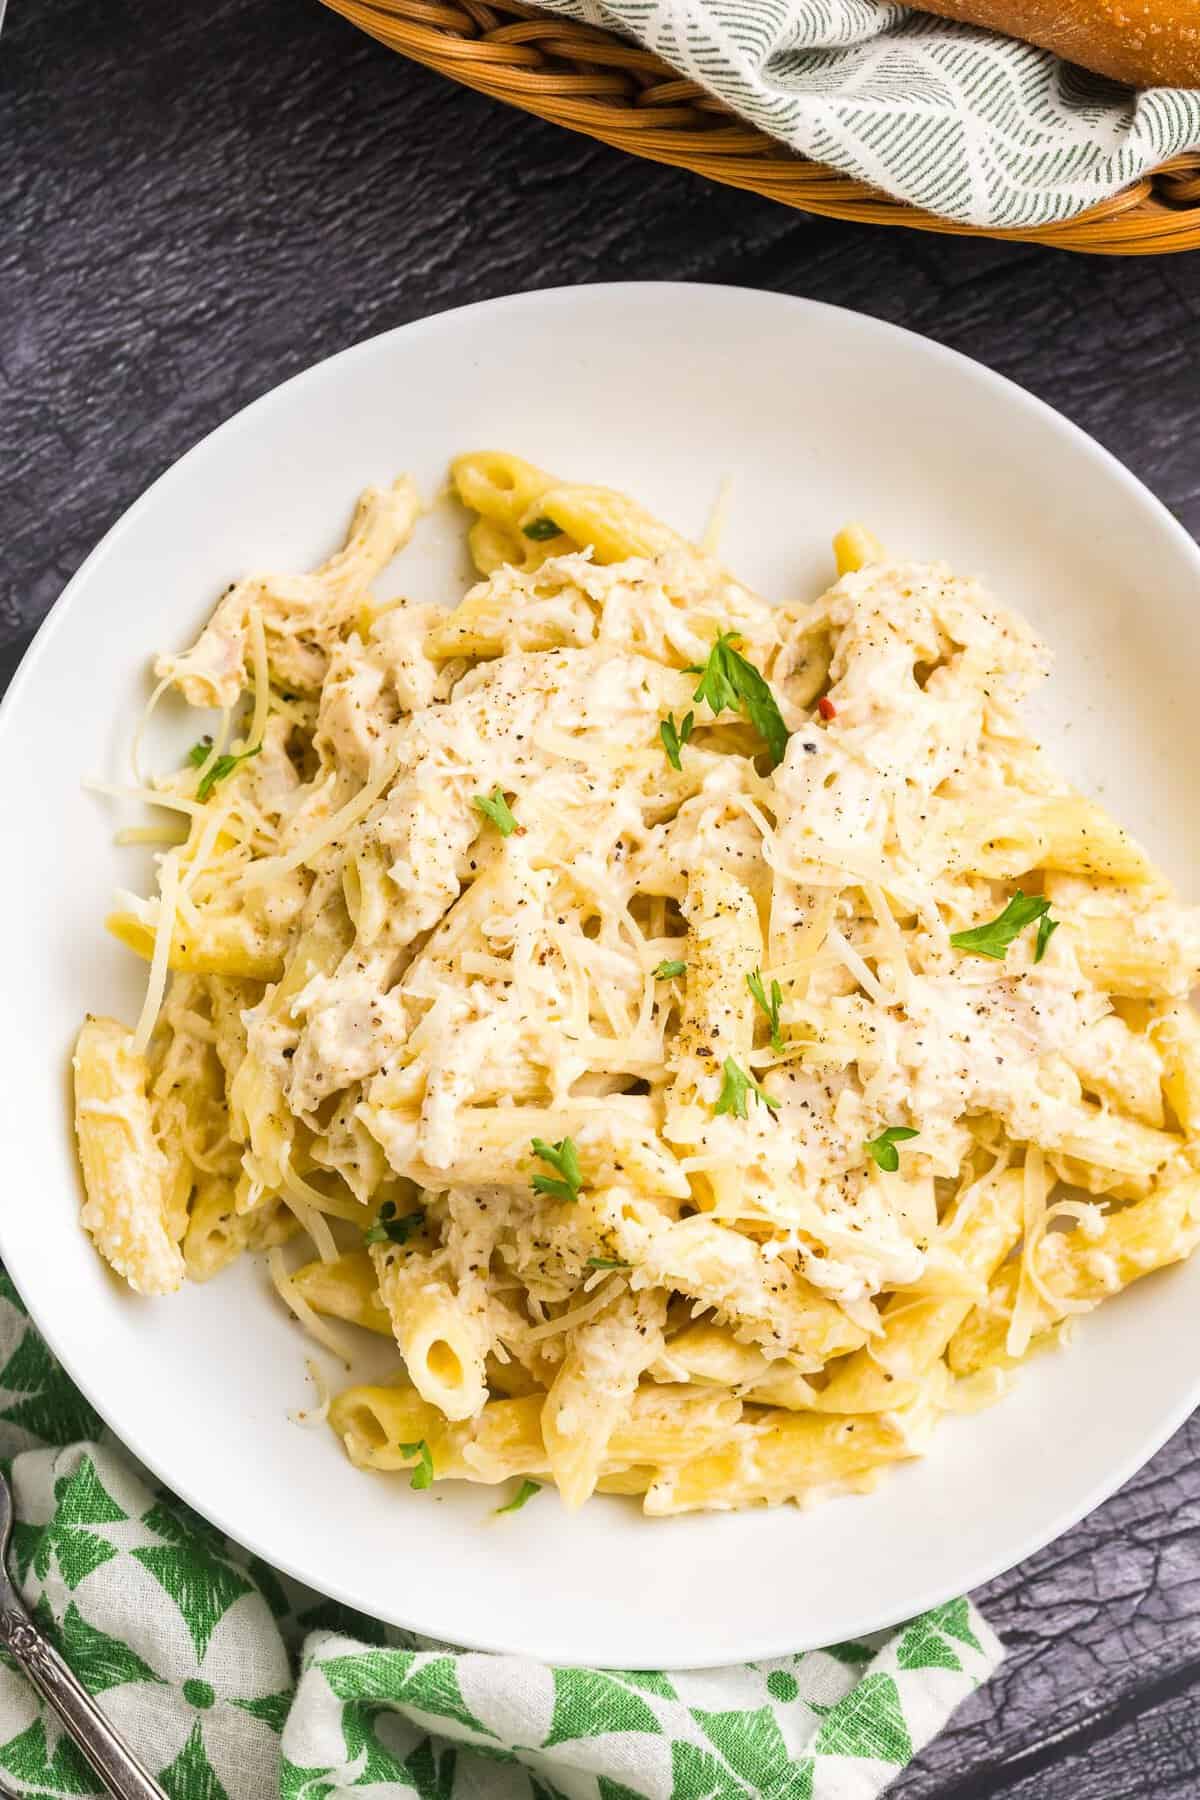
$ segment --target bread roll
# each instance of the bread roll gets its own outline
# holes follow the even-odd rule
[[[1200,0],[920,0],[924,10],[1028,40],[1090,70],[1134,86],[1200,86]]]

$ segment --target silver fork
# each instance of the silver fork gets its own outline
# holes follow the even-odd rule
[[[167,1800],[163,1788],[152,1778],[54,1648],[33,1623],[8,1574],[7,1556],[13,1521],[12,1495],[7,1481],[0,1474],[0,1643],[12,1656],[28,1679],[51,1707],[74,1742],[114,1800]]]

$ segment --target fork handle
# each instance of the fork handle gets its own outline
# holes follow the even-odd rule
[[[167,1800],[164,1791],[145,1769],[49,1641],[41,1634],[10,1589],[0,1604],[0,1644],[9,1651],[31,1683],[51,1707],[110,1795],[117,1800]]]

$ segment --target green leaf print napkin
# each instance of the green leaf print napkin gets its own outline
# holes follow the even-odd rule
[[[1001,1659],[997,1640],[966,1599],[955,1601],[888,1633],[774,1661],[709,1671],[607,1671],[551,1667],[523,1657],[457,1651],[361,1617],[298,1586],[218,1533],[136,1466],[57,1366],[0,1271],[0,1454],[13,1486],[17,1517],[11,1554],[14,1575],[34,1616],[174,1800],[315,1800],[352,1795],[365,1800],[864,1800],[879,1793]],[[41,1799],[101,1793],[84,1763],[17,1670],[0,1662],[0,1789]]]
[[[544,9],[608,28],[643,44],[754,125],[799,152],[912,204],[961,222],[989,229],[1027,228],[1068,219],[1121,190],[1175,154],[1200,147],[1200,89],[1126,89],[1015,39],[878,0],[537,0]]]

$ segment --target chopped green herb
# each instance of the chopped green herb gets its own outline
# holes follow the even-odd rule
[[[503,837],[510,836],[517,827],[517,822],[506,801],[502,789],[497,785],[489,796],[479,795],[473,796],[472,805],[498,829]]]
[[[1036,939],[1035,952],[1033,960],[1035,964],[1040,963],[1045,953],[1050,938],[1061,922],[1050,918],[1046,913],[1039,918]]]
[[[533,1176],[533,1191],[570,1202],[577,1201],[583,1184],[576,1145],[570,1137],[566,1137],[554,1146],[539,1138],[533,1138],[531,1147],[536,1157],[558,1172],[559,1180],[539,1173]]]
[[[1050,902],[1044,898],[1025,895],[1019,887],[1001,913],[994,919],[980,926],[951,934],[950,941],[954,947],[997,960],[1003,960],[1010,945],[1024,928],[1041,918],[1049,911]],[[1045,940],[1041,940],[1044,953]]]
[[[784,759],[789,733],[770,688],[763,675],[734,648],[739,633],[718,633],[706,664],[688,670],[701,674],[701,679],[693,696],[694,700],[707,702],[715,716],[726,709],[739,713],[755,727],[766,743],[773,768]]]
[[[434,1479],[434,1466],[431,1452],[425,1439],[412,1443],[399,1445],[400,1453],[406,1457],[417,1457],[419,1460],[412,1470],[410,1487],[417,1490],[429,1489]]]
[[[895,1144],[915,1138],[920,1134],[916,1129],[905,1127],[891,1127],[886,1129],[875,1138],[865,1143],[865,1149],[880,1169],[886,1172],[896,1172],[899,1167],[899,1155]]]
[[[654,979],[659,980],[673,979],[685,973],[687,966],[684,960],[669,959],[661,962],[653,971]]]
[[[533,1497],[541,1491],[541,1484],[528,1479],[523,1479],[514,1497],[506,1504],[495,1509],[495,1516],[517,1512]]]
[[[613,1270],[628,1269],[633,1266],[630,1262],[620,1259],[593,1257],[588,1257],[586,1266],[594,1269]]]
[[[780,1030],[780,1011],[782,996],[780,985],[776,979],[771,982],[769,1000],[765,990],[761,969],[756,969],[745,977],[749,991],[756,1004],[765,1015],[770,1025],[770,1042],[775,1052],[782,1052],[784,1045]]]
[[[694,713],[690,710],[677,728],[673,712],[659,724],[659,732],[669,761],[676,770],[681,770],[681,751],[690,739],[694,724]]]
[[[747,1105],[748,1094],[753,1094],[757,1101],[773,1111],[778,1110],[779,1102],[768,1094],[753,1077],[742,1070],[733,1058],[726,1058],[723,1065],[723,1082],[719,1097],[714,1107],[714,1115],[728,1114],[745,1120],[748,1116]]]
[[[425,1224],[425,1213],[418,1211],[397,1218],[395,1202],[388,1201],[381,1206],[377,1220],[363,1232],[364,1243],[368,1245],[386,1242],[402,1245],[406,1244],[411,1236]]]
[[[260,753],[262,747],[259,743],[238,754],[227,753],[218,756],[201,779],[197,789],[196,798],[201,802],[206,801],[214,785],[227,777],[243,762]],[[194,767],[200,768],[208,759],[212,750],[212,738],[205,738],[192,746],[188,753],[188,762]]]
[[[542,542],[561,534],[561,529],[554,520],[546,516],[539,516],[521,528],[525,536],[533,541]]]

